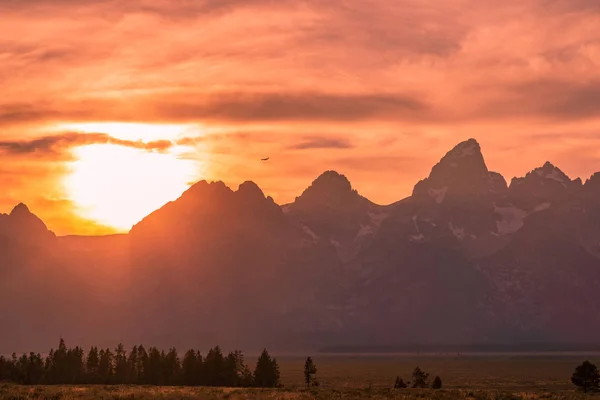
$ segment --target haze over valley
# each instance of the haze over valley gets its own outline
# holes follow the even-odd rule
[[[479,142],[471,138],[451,148],[415,186],[411,196],[383,207],[362,196],[342,173],[325,171],[291,203],[279,205],[252,182],[244,182],[235,190],[220,182],[199,181],[175,199],[140,220],[127,234],[103,236],[56,236],[25,204],[19,204],[9,213],[0,215],[0,302],[5,305],[0,316],[0,352],[46,351],[62,336],[74,343],[115,347],[115,343],[149,343],[166,347],[222,346],[257,351],[268,345],[272,350],[294,352],[333,346],[357,346],[522,344],[568,344],[585,347],[597,344],[600,318],[596,312],[600,299],[600,173],[584,181],[570,178],[550,161],[509,182],[500,174],[487,169]]]

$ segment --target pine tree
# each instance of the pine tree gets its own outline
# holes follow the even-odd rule
[[[427,379],[428,381],[429,374],[424,372],[418,367],[417,366],[413,372],[412,387],[413,388],[427,388],[428,384]]]
[[[163,385],[173,385],[177,384],[180,373],[181,368],[181,364],[179,359],[175,348],[171,348],[166,355],[163,352]]]
[[[127,383],[129,368],[127,354],[123,346],[120,342],[115,350],[114,359],[114,383],[118,384],[122,384]]]
[[[145,384],[150,384],[150,371],[149,358],[148,354],[143,345],[138,346],[137,359],[137,364],[136,369],[138,376],[138,383]]]
[[[139,384],[138,357],[138,347],[134,346],[130,352],[127,361],[127,366],[128,370],[127,375],[127,383],[132,384]]]
[[[77,346],[73,349],[69,349],[67,352],[67,383],[76,384],[83,383],[84,377],[84,354],[83,349]]]
[[[280,377],[279,368],[277,364],[276,359],[271,357],[265,348],[262,353],[257,362],[256,367],[254,373],[254,378],[255,386],[260,387],[275,387],[279,386],[280,382],[279,381]]]
[[[244,361],[244,357],[242,351],[237,350],[232,353],[235,360],[236,366],[237,383],[236,386],[243,387],[251,387],[254,385],[254,381],[252,373]]]
[[[66,345],[64,339],[60,338],[58,349],[55,351],[51,350],[49,355],[50,360],[48,373],[49,379],[49,383],[54,384],[69,383],[68,374],[68,355]]]
[[[99,364],[98,371],[101,383],[105,384],[109,384],[112,382],[114,373],[113,356],[112,352],[108,348],[105,350],[100,350],[99,355]]]
[[[91,347],[86,360],[87,383],[95,384],[100,382],[99,367],[99,353],[97,347]]]
[[[317,374],[317,369],[311,357],[308,357],[305,362],[304,369],[304,377],[307,388],[311,386],[312,383],[313,385],[313,375]]]
[[[585,393],[590,392],[596,392],[600,390],[600,374],[597,367],[593,364],[588,361],[584,361],[581,365],[576,368],[571,378],[571,382],[581,390],[583,390]]]
[[[209,350],[203,364],[204,370],[205,384],[208,386],[223,386],[225,383],[225,378],[224,359],[222,351],[220,347],[216,346],[215,348]]]
[[[0,356],[0,382],[9,380],[8,371],[8,363],[4,356]]]
[[[147,382],[147,384],[156,385],[162,385],[162,361],[161,352],[155,347],[150,347],[148,351],[148,359],[147,364],[145,367]]]
[[[183,384],[187,386],[195,386],[200,384],[199,379],[199,368],[197,354],[195,350],[191,349],[186,352],[183,359],[182,364],[182,376]]]
[[[398,376],[396,379],[394,386],[395,389],[400,389],[407,388],[407,384],[403,381],[403,379]]]

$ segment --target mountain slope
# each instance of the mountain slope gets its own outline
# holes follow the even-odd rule
[[[247,181],[234,191],[221,182],[198,182],[181,196],[143,219],[126,235],[97,238],[72,237],[58,238],[22,204],[8,215],[0,214],[0,301],[7,305],[0,314],[2,351],[40,349],[52,345],[60,334],[86,345],[142,342],[165,346],[221,345],[248,349],[303,350],[328,345],[389,345],[405,343],[451,344],[549,342],[593,343],[600,333],[600,318],[595,311],[600,301],[600,172],[584,182],[573,180],[549,162],[507,185],[505,178],[487,168],[479,143],[472,138],[450,149],[432,169],[430,175],[417,183],[410,197],[388,206],[377,205],[360,195],[345,176],[333,171],[324,172],[292,203],[280,207],[255,184]],[[29,323],[46,329],[24,330]]]

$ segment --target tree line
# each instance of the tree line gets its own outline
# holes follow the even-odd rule
[[[43,357],[38,353],[23,354],[19,357],[14,353],[11,358],[0,357],[0,380],[26,385],[55,384],[118,384],[212,386],[235,387],[280,387],[280,375],[277,361],[265,349],[260,356],[253,371],[246,365],[241,351],[235,351],[225,355],[219,346],[210,349],[204,357],[198,350],[189,349],[181,360],[176,349],[172,348],[166,352],[155,347],[134,346],[128,353],[120,343],[114,351],[93,347],[85,354],[81,347],[67,348],[62,338],[57,349],[51,349],[47,356]]]
[[[435,376],[430,386],[428,379],[429,379],[429,374],[422,370],[418,367],[416,367],[412,374],[412,381],[405,382],[399,375],[396,380],[394,384],[394,389],[417,388],[425,389],[424,388],[438,389],[442,389],[442,382],[440,376]]]

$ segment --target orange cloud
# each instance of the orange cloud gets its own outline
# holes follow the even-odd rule
[[[161,140],[148,142],[124,140],[115,138],[107,134],[99,133],[87,133],[69,132],[57,135],[45,136],[28,140],[0,141],[0,151],[10,155],[20,155],[29,154],[59,156],[67,156],[65,152],[74,147],[92,144],[113,144],[127,147],[131,147],[151,151],[165,151],[175,144],[168,140]]]
[[[0,2],[0,21],[4,34],[0,40],[0,79],[4,91],[0,104],[0,149],[10,156],[3,168],[13,171],[48,169],[57,178],[61,172],[56,162],[68,156],[67,149],[87,143],[112,143],[154,151],[182,145],[191,148],[184,156],[207,164],[206,179],[221,179],[233,185],[251,179],[281,203],[291,201],[324,169],[338,169],[350,177],[355,188],[378,203],[387,203],[404,197],[448,148],[470,136],[479,139],[490,168],[510,177],[521,175],[550,159],[572,176],[587,177],[599,167],[600,124],[600,6],[597,0],[509,0],[495,3],[470,0],[346,0],[334,1],[250,0],[200,1],[137,0],[122,2],[111,0],[31,0]],[[48,138],[48,128],[64,122],[200,123],[211,134],[169,142],[115,142],[109,132],[87,135],[70,133]],[[0,184],[8,189],[0,205],[21,195],[33,196],[35,189],[25,190],[13,173],[0,172]],[[255,161],[270,155],[269,164]]]

